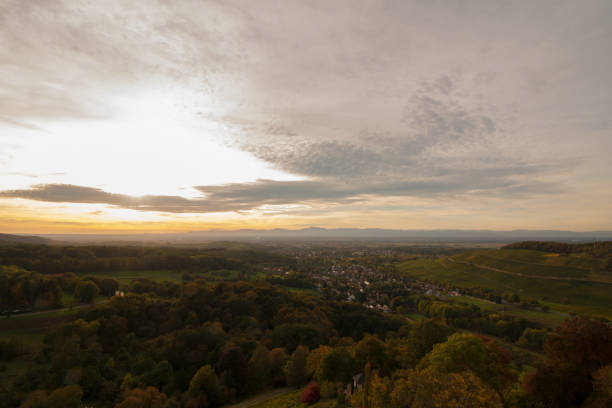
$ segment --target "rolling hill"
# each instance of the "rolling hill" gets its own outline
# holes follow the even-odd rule
[[[15,244],[48,244],[52,241],[49,239],[36,236],[21,235],[1,234],[0,232],[0,245]]]
[[[559,304],[561,309],[612,318],[612,272],[601,268],[604,260],[581,253],[562,255],[556,253],[518,249],[499,249],[495,250],[478,250],[436,259],[417,259],[409,260],[401,264],[401,271],[416,278],[448,283],[458,287],[471,288],[476,287],[489,288],[500,294],[515,293],[522,297],[548,301]]]

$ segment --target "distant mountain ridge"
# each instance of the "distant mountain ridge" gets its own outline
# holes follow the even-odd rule
[[[4,234],[0,233],[0,245],[11,244],[18,244],[22,243],[29,244],[46,244],[50,243],[50,239],[44,238],[37,236],[24,235],[20,235]]]
[[[263,240],[296,239],[309,240],[313,239],[332,240],[383,240],[416,241],[482,241],[509,242],[538,240],[568,242],[581,242],[601,240],[612,240],[612,231],[595,231],[583,232],[552,230],[513,230],[509,231],[487,230],[463,230],[451,229],[429,230],[402,230],[371,228],[364,229],[354,228],[342,228],[330,229],[314,227],[294,230],[286,229],[274,229],[262,230],[254,229],[194,231],[182,233],[136,234],[46,234],[41,236],[55,240],[74,242],[103,242],[120,241],[186,243],[200,242],[218,240]]]

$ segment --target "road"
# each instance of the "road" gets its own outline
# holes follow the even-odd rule
[[[68,307],[56,309],[50,309],[39,311],[23,313],[15,314],[11,315],[11,318],[27,317],[32,316],[50,313],[73,310],[77,310],[81,308],[89,307],[101,304],[108,302],[111,298],[103,300],[94,303],[88,304],[83,304],[71,307],[73,308]]]

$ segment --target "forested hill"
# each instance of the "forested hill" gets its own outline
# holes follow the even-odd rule
[[[26,236],[18,235],[4,234],[0,233],[0,245],[4,245],[19,244],[21,243],[26,244],[47,244],[51,242],[51,240],[44,238],[36,236]]]
[[[79,273],[88,273],[106,271],[137,270],[170,270],[183,271],[193,269],[203,269],[210,270],[231,269],[247,271],[258,265],[274,266],[284,264],[291,264],[292,260],[284,256],[261,250],[255,250],[248,248],[189,248],[167,247],[117,246],[59,246],[22,244],[24,245],[8,245],[0,246],[0,265],[13,265],[44,274],[72,272]]]

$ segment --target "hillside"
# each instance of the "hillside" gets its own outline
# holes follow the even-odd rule
[[[514,293],[520,296],[553,302],[558,310],[569,311],[612,317],[612,300],[610,296],[612,289],[612,272],[602,269],[604,260],[580,253],[561,255],[557,253],[520,249],[500,249],[498,250],[480,250],[434,259],[412,259],[401,264],[400,269],[405,273],[416,278],[442,282],[464,288],[488,288],[499,294],[509,294]]]
[[[36,236],[15,235],[7,234],[0,234],[0,245],[23,244],[48,244],[52,241],[49,239]]]

